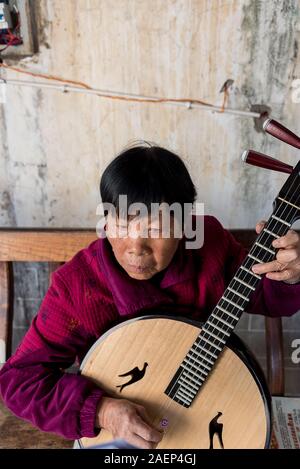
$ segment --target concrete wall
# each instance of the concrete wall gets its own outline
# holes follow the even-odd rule
[[[55,91],[8,87],[6,105],[0,105],[0,225],[25,227],[95,227],[97,220],[96,207],[99,202],[98,185],[101,173],[106,165],[121,148],[133,139],[149,139],[174,150],[184,157],[198,189],[199,201],[205,202],[206,213],[214,214],[228,227],[252,228],[258,219],[269,217],[272,202],[286,176],[243,165],[240,161],[241,151],[251,148],[270,154],[292,164],[296,162],[296,151],[255,130],[252,119],[154,104],[142,104],[113,101],[84,95],[64,94]],[[229,107],[247,109],[256,104],[269,105],[274,117],[299,132],[300,105],[292,102],[292,81],[300,76],[299,45],[300,4],[297,0],[40,0],[36,2],[40,48],[39,53],[17,64],[32,70],[82,81],[99,88],[150,95],[201,99],[221,105],[223,96],[218,92],[226,79],[232,78],[234,83],[230,91]],[[26,314],[24,300],[19,313],[25,320],[17,327],[25,328]],[[11,78],[25,78],[12,71],[6,75]],[[246,323],[245,332],[251,330],[251,324]]]
[[[0,224],[8,226],[96,226],[95,206],[99,202],[98,181],[103,168],[129,140],[143,138],[153,140],[176,151],[186,159],[198,189],[200,200],[205,202],[207,212],[215,214],[228,227],[252,227],[257,219],[269,214],[272,201],[286,176],[241,165],[240,152],[250,147],[270,153],[289,162],[295,162],[293,150],[254,130],[254,120],[197,110],[190,110],[154,104],[127,103],[74,94],[65,95],[56,91],[11,87],[8,91],[7,104],[0,107],[0,181],[1,199]],[[82,81],[99,88],[162,96],[199,98],[221,105],[222,95],[218,92],[227,78],[234,79],[229,106],[245,109],[254,104],[265,104],[272,107],[272,115],[298,131],[300,106],[291,102],[291,86],[293,78],[300,76],[298,51],[300,6],[297,0],[224,0],[65,0],[42,0],[37,2],[40,28],[40,53],[21,62],[29,69]],[[17,74],[9,72],[7,76],[22,78]]]

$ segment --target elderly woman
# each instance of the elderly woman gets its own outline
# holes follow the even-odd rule
[[[188,247],[184,222],[170,212],[168,231],[164,228],[161,216],[143,216],[134,224],[136,217],[119,206],[120,196],[127,195],[128,206],[138,202],[150,210],[153,203],[171,205],[175,203],[181,208],[196,201],[196,191],[190,176],[182,160],[171,152],[158,146],[140,145],[125,150],[110,163],[102,175],[100,190],[103,203],[116,210],[106,210],[105,234],[77,254],[53,274],[51,285],[29,330],[13,356],[9,359],[0,372],[0,389],[4,402],[16,415],[31,422],[42,430],[59,434],[70,439],[96,436],[100,428],[108,429],[115,437],[126,439],[129,443],[144,448],[151,448],[162,439],[162,432],[150,425],[144,408],[128,400],[109,397],[95,384],[84,376],[63,372],[78,359],[80,363],[93,343],[112,326],[126,319],[148,314],[158,309],[201,321],[206,319],[218,301],[246,255],[244,249],[213,216],[204,216],[204,242],[198,248]],[[272,243],[278,250],[274,261],[253,266],[253,272],[264,275],[248,305],[247,312],[275,316],[289,316],[300,309],[300,238],[293,230]],[[258,233],[264,228],[262,222],[255,227]]]

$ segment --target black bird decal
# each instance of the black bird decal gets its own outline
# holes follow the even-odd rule
[[[210,449],[214,449],[213,446],[213,439],[215,434],[217,434],[222,449],[224,449],[224,446],[222,438],[223,424],[217,421],[222,414],[222,412],[218,412],[218,413],[211,421],[209,425]]]
[[[123,374],[117,375],[120,377],[132,376],[131,377],[131,379],[127,382],[125,384],[116,386],[118,388],[120,388],[120,392],[127,386],[136,382],[140,380],[144,377],[146,370],[146,366],[147,368],[148,364],[149,363],[145,362],[143,367],[141,371],[138,367],[136,367],[129,371]]]

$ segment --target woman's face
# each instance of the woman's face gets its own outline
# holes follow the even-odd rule
[[[142,219],[132,218],[131,220],[114,217],[108,215],[106,226],[106,235],[111,245],[115,257],[118,262],[130,277],[139,280],[145,280],[149,279],[159,272],[165,269],[171,261],[176,251],[181,238],[178,235],[178,226],[173,216],[170,217],[170,226],[166,228],[162,223],[162,218],[160,217],[153,221],[149,216]]]

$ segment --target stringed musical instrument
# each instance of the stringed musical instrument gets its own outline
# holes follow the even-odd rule
[[[275,258],[276,250],[271,246],[274,239],[285,235],[295,221],[300,218],[300,161],[294,168],[265,155],[251,151],[243,154],[243,159],[253,164],[258,161],[261,166],[291,173],[274,201],[272,214],[206,322],[202,325],[183,318],[158,315],[137,318],[122,323],[110,330],[97,340],[86,356],[81,366],[81,374],[92,380],[113,397],[131,400],[145,407],[154,425],[164,429],[164,437],[156,448],[197,448],[201,449],[216,448],[265,448],[269,446],[271,432],[270,397],[263,373],[255,359],[233,332],[262,276],[252,272],[251,267],[257,263],[269,262]],[[265,131],[300,149],[300,139],[275,121],[270,119],[264,124]],[[87,447],[113,440],[112,434],[102,429],[96,438],[83,438],[78,441],[80,447]]]

